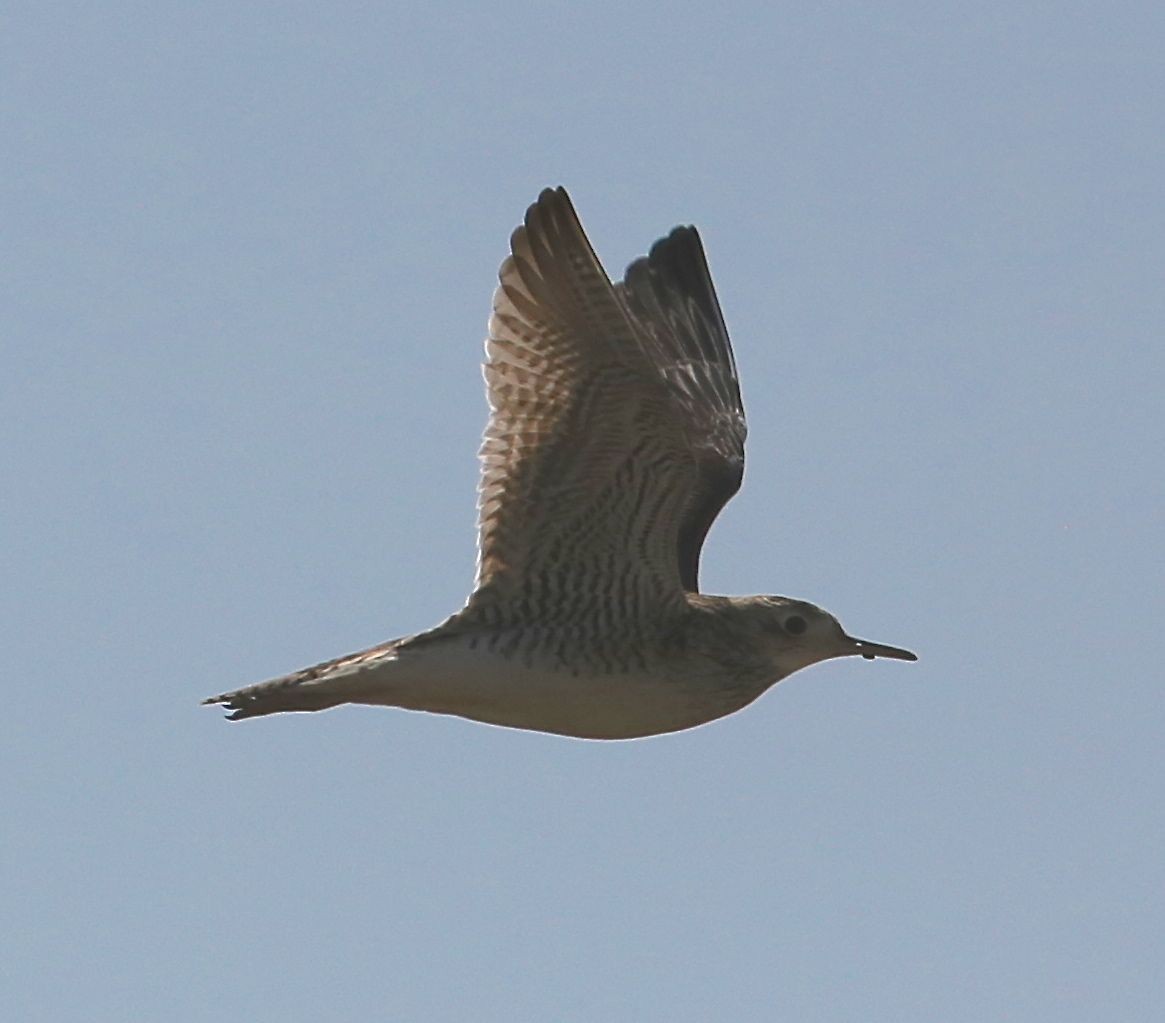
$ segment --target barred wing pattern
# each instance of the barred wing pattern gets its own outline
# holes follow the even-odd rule
[[[486,611],[494,618],[535,616],[547,624],[593,620],[602,627],[664,616],[683,606],[685,588],[694,588],[699,545],[717,511],[740,484],[744,425],[732,357],[697,235],[675,232],[630,269],[626,287],[613,287],[590,246],[564,189],[545,190],[511,238],[511,254],[501,266],[486,348],[485,376],[491,412],[481,451],[478,584],[467,609]]]
[[[653,246],[648,256],[629,265],[619,292],[641,328],[640,336],[653,363],[666,380],[678,413],[685,420],[698,472],[684,515],[677,545],[682,585],[689,591],[697,592],[699,557],[703,541],[720,510],[739,489],[743,478],[746,423],[733,352],[697,230],[679,226]]]

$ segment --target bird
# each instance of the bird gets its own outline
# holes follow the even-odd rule
[[[565,188],[544,189],[512,235],[493,298],[483,370],[490,413],[479,452],[477,581],[463,608],[434,628],[202,701],[227,708],[231,720],[356,703],[451,715],[484,723],[584,739],[632,739],[683,731],[724,717],[749,705],[776,683],[817,662],[848,656],[916,661],[914,652],[851,637],[833,615],[808,601],[775,595],[719,596],[699,592],[700,551],[715,517],[742,485],[746,423],[735,359],[699,233],[694,226],[677,226],[612,283],[594,252]]]

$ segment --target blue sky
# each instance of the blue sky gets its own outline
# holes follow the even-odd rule
[[[9,669],[0,759],[4,1019],[317,1020],[1148,1020],[1160,1013],[1165,864],[1161,683],[1165,205],[1165,16],[1155,3],[631,6],[600,1],[584,5],[199,4],[16,5],[3,29],[3,236],[0,635]],[[743,713],[690,733],[626,744],[586,743],[368,707],[227,724],[200,697],[432,625],[460,605],[473,578],[475,452],[485,415],[478,364],[495,272],[511,230],[542,185],[565,183],[612,275],[678,222],[700,226],[737,351],[751,430],[745,486],[711,534],[700,578],[710,592],[791,594],[829,607],[853,633],[918,650],[920,663],[836,661],[796,675]]]

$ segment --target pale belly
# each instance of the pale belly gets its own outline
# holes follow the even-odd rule
[[[410,651],[361,673],[349,701],[454,715],[486,723],[592,739],[626,739],[660,734],[694,727],[738,710],[760,693],[742,695],[717,684],[716,680],[673,670],[575,671],[553,664],[505,656],[457,637]]]

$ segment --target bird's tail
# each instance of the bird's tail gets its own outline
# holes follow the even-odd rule
[[[282,712],[323,710],[352,700],[358,687],[357,676],[369,667],[394,655],[401,641],[395,640],[376,647],[319,664],[285,676],[210,697],[202,701],[202,705],[220,705],[231,711],[227,716],[230,721]]]

